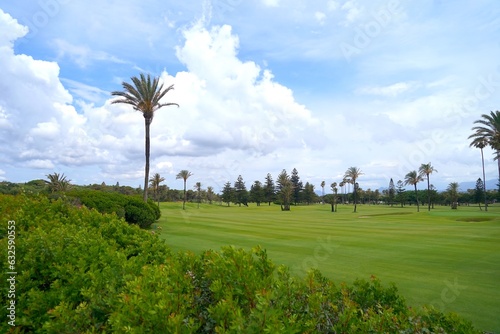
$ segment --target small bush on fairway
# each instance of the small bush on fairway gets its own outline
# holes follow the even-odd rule
[[[102,215],[96,211],[73,207],[60,200],[52,202],[42,197],[32,198],[0,195],[1,221],[16,221],[16,255],[19,260],[16,264],[16,309],[15,328],[7,324],[7,307],[0,308],[0,331],[23,333],[102,333],[107,332],[150,333],[430,333],[478,333],[470,323],[452,314],[444,314],[435,310],[409,308],[394,286],[386,288],[374,277],[368,281],[356,281],[352,286],[335,284],[317,271],[310,271],[303,279],[292,276],[287,267],[274,265],[268,258],[265,250],[257,247],[250,251],[225,246],[221,251],[206,251],[199,256],[189,253],[172,254],[168,247],[158,237],[127,223],[113,215]],[[0,226],[0,248],[7,249],[8,242],[6,223]],[[8,273],[6,252],[0,252],[0,270]],[[0,298],[2,305],[8,305],[7,294],[3,293]],[[2,288],[6,291],[8,282],[4,279]]]

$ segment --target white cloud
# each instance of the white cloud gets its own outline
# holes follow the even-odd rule
[[[58,56],[60,58],[64,57],[68,57],[78,65],[79,67],[84,68],[94,61],[102,61],[115,63],[122,64],[127,64],[128,62],[124,60],[118,58],[105,52],[92,50],[89,47],[81,45],[75,45],[61,39],[55,39],[54,44],[57,50]]]
[[[326,15],[325,13],[318,11],[316,12],[315,13],[315,17],[319,24],[322,25],[325,23]]]
[[[64,84],[75,98],[83,99],[85,101],[95,103],[103,103],[105,99],[109,98],[109,92],[103,90],[97,87],[88,85],[77,81],[63,78],[61,78],[62,83]]]
[[[24,36],[28,33],[28,28],[19,24],[15,19],[8,14],[4,12],[0,9],[0,22],[3,22],[3,26],[10,28],[2,29],[2,33],[0,36],[0,45],[8,47],[12,47],[15,40]]]
[[[356,0],[348,0],[342,5],[341,9],[345,11],[346,13],[345,25],[350,25],[360,17],[362,12],[362,8],[358,3]]]
[[[166,95],[166,102],[178,102],[181,107],[163,108],[156,113],[152,128],[152,165],[171,174],[174,169],[179,169],[179,157],[208,157],[219,154],[231,156],[231,151],[249,151],[259,155],[269,154],[278,149],[317,145],[320,124],[306,107],[296,102],[291,90],[275,81],[271,72],[250,61],[243,62],[238,57],[238,39],[232,32],[230,26],[214,27],[209,30],[199,24],[183,31],[185,43],[177,49],[177,55],[190,72],[179,72],[174,76],[164,72],[161,77],[165,85],[175,84],[175,89]],[[11,48],[5,54],[4,70],[10,68],[11,76],[0,77],[0,85],[9,85],[15,94],[0,94],[3,122],[11,128],[18,140],[9,153],[9,161],[23,161],[24,165],[33,168],[51,169],[60,166],[84,166],[97,165],[101,167],[101,177],[115,173],[115,177],[136,178],[142,169],[144,156],[144,125],[142,115],[125,105],[112,105],[109,100],[101,107],[79,101],[79,112],[70,103],[74,100],[61,84],[57,64],[33,59],[23,55],[14,55]],[[71,80],[65,80],[74,94],[103,96],[105,92]],[[44,96],[41,100],[31,103],[26,99],[16,98],[24,92],[25,83],[29,83],[30,96]]]
[[[170,98],[181,105],[182,113],[174,110],[159,113],[156,119],[160,122],[170,120],[189,143],[182,148],[192,154],[213,153],[227,148],[238,149],[249,149],[257,152],[268,153],[277,145],[293,145],[305,138],[308,143],[307,133],[309,127],[318,125],[318,121],[313,118],[310,111],[295,101],[292,91],[274,81],[271,72],[262,69],[252,61],[243,62],[237,58],[238,38],[233,35],[229,26],[215,27],[209,30],[198,24],[184,31],[186,43],[177,49],[178,58],[189,68],[189,73],[181,72],[174,77],[164,76],[164,82],[175,83],[175,88]]]
[[[377,95],[389,97],[395,97],[401,94],[412,90],[416,88],[418,84],[414,82],[401,82],[386,86],[377,86],[363,87],[357,90],[362,94]]]
[[[34,160],[29,160],[25,165],[24,167],[32,168],[36,169],[40,169],[49,170],[54,168],[56,166],[51,162],[53,161],[48,160],[36,159],[32,159]]]
[[[334,0],[331,0],[327,2],[327,7],[329,11],[334,11],[338,9],[339,8],[339,4],[338,2]]]
[[[262,0],[262,2],[265,6],[272,7],[278,7],[279,5],[280,0]]]

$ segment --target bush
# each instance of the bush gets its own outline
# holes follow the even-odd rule
[[[137,225],[142,228],[148,228],[156,221],[156,217],[155,210],[147,203],[138,198],[130,197],[124,207],[125,211],[125,219],[128,223]]]
[[[118,217],[123,218],[130,224],[135,224],[143,228],[149,228],[155,221],[161,217],[161,213],[158,207],[151,201],[144,203],[139,197],[126,195],[118,193],[87,189],[80,189],[68,192],[67,196],[71,198],[77,204],[82,204],[89,208],[95,209],[102,213],[115,213]]]
[[[161,212],[158,206],[155,202],[150,199],[148,199],[148,205],[150,206],[153,211],[155,215],[156,220],[158,220],[161,216]]]
[[[6,321],[7,307],[0,308],[0,332],[33,333],[101,333],[107,332],[154,333],[442,333],[479,333],[471,324],[454,314],[444,314],[433,309],[410,309],[393,285],[386,289],[374,276],[368,281],[357,280],[352,286],[342,284],[338,286],[315,270],[311,271],[303,278],[293,277],[287,267],[274,265],[267,257],[266,251],[258,247],[248,251],[226,246],[220,251],[207,251],[199,256],[189,253],[172,254],[168,247],[156,236],[127,223],[113,215],[103,215],[96,211],[75,207],[62,200],[52,201],[43,197],[12,196],[0,195],[0,220],[5,221],[14,220],[16,228],[16,328],[10,327]],[[8,242],[6,224],[0,224],[0,248],[7,249]],[[0,270],[8,273],[6,252],[0,252]],[[8,305],[8,293],[1,293],[0,298],[2,305]],[[8,283],[4,278],[0,286],[5,291]]]

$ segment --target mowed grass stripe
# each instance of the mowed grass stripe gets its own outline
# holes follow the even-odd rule
[[[445,311],[454,311],[473,321],[480,329],[500,332],[500,288],[500,207],[491,207],[487,213],[476,208],[460,207],[457,211],[446,207],[438,207],[429,213],[422,206],[420,214],[416,212],[416,207],[393,207],[360,205],[357,213],[352,213],[352,206],[339,205],[337,213],[330,213],[330,205],[317,205],[293,207],[291,212],[281,212],[278,206],[225,207],[218,205],[202,205],[198,210],[195,204],[189,204],[184,212],[178,203],[162,203],[163,216],[159,223],[163,228],[161,235],[174,250],[200,252],[209,249],[218,249],[222,246],[233,245],[247,249],[259,245],[265,248],[274,263],[287,265],[297,274],[302,276],[309,267],[317,267],[325,275],[337,282],[351,282],[357,278],[367,279],[373,274],[386,283],[394,282],[411,305],[431,304]]]

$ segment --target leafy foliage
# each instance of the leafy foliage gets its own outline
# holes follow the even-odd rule
[[[86,189],[80,189],[78,190],[74,190],[68,193],[68,196],[72,198],[78,203],[82,204],[89,208],[94,209],[102,213],[115,213],[118,217],[123,218],[130,224],[135,224],[143,228],[149,228],[156,220],[160,218],[161,213],[158,207],[151,199],[146,203],[137,197],[108,192]]]
[[[225,246],[221,251],[208,250],[199,256],[189,253],[173,254],[157,236],[126,223],[114,215],[103,215],[94,210],[75,207],[62,200],[51,201],[43,197],[12,196],[0,195],[1,221],[15,220],[16,224],[16,257],[23,260],[17,262],[16,308],[16,333],[102,333],[106,332],[151,333],[381,333],[478,333],[470,323],[453,314],[444,314],[433,309],[413,309],[408,307],[393,285],[385,287],[373,276],[369,281],[358,280],[351,286],[343,284],[338,286],[314,269],[303,278],[292,276],[287,267],[274,265],[268,258],[265,250],[256,247],[250,251]],[[6,250],[7,242],[6,223],[0,226],[0,247]],[[0,252],[0,269],[7,273],[5,252]],[[0,325],[1,332],[13,331],[4,320]],[[0,316],[5,320],[7,310],[4,306],[0,311]],[[1,294],[0,298],[3,305],[7,303],[7,294]],[[2,289],[8,283],[4,279]]]

